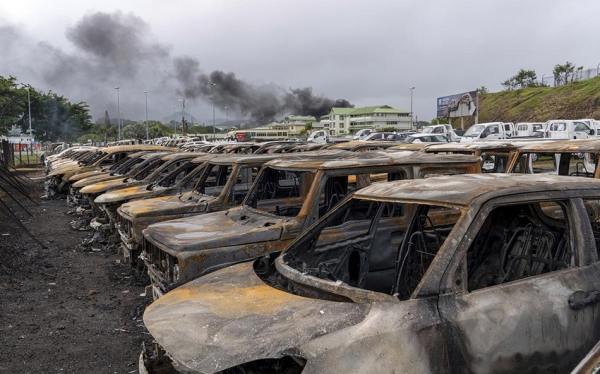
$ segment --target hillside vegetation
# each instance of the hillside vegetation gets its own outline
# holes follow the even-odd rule
[[[500,121],[507,122],[544,122],[551,119],[574,119],[591,118],[600,119],[600,76],[588,80],[572,82],[558,87],[535,87],[516,90],[508,90],[495,93],[480,94],[479,103],[480,112],[479,117],[479,123]],[[473,123],[473,118],[465,118],[465,128]],[[460,123],[460,119],[453,119],[454,128]]]

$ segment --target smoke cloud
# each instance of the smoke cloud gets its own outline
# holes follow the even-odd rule
[[[115,87],[119,87],[119,100],[123,118],[144,119],[144,91],[148,92],[149,107],[164,107],[167,114],[174,97],[197,99],[220,108],[227,106],[229,113],[253,120],[262,124],[288,114],[321,116],[329,112],[331,106],[348,107],[354,106],[344,99],[335,100],[313,94],[311,87],[287,89],[274,84],[256,86],[239,78],[232,72],[227,73],[218,70],[208,73],[202,72],[198,58],[186,56],[173,56],[171,46],[157,42],[151,32],[149,24],[134,14],[126,14],[118,11],[113,13],[97,12],[87,14],[65,31],[65,35],[72,48],[68,52],[50,43],[31,40],[19,27],[0,21],[0,48],[4,51],[0,56],[0,75],[14,75],[21,83],[30,84],[40,90],[52,90],[74,102],[85,101],[90,105],[91,113],[95,118],[103,118],[105,110],[109,110],[111,118],[117,118]]]

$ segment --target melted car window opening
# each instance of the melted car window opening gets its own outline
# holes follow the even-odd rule
[[[566,211],[567,202],[540,202],[534,203],[498,207],[492,210],[484,222],[467,253],[467,274],[469,291],[480,289],[567,268],[573,266],[573,253],[570,242],[570,231]]]
[[[524,153],[519,156],[514,168],[513,173],[530,174],[528,173],[539,174],[562,175],[589,177],[593,178],[596,166],[595,158],[595,154],[591,153]]]

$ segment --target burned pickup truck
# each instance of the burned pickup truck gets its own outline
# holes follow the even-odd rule
[[[393,180],[423,178],[433,175],[472,173],[481,172],[478,160],[471,156],[457,155],[438,156],[412,152],[387,153],[383,152],[366,152],[351,155],[339,160],[291,159],[274,160],[264,165],[256,181],[240,206],[228,210],[153,224],[144,231],[144,247],[142,255],[152,281],[154,297],[159,297],[171,289],[196,277],[232,264],[269,253],[278,252],[336,205],[349,193],[371,184],[371,179]]]
[[[485,174],[453,176],[376,184],[356,192],[299,237],[277,258],[263,257],[255,261],[238,264],[201,277],[168,293],[145,309],[144,322],[156,341],[163,347],[176,370],[183,373],[410,373],[563,373],[571,371],[600,338],[600,263],[597,255],[600,243],[600,181],[594,179],[506,174]],[[144,354],[140,372],[155,370],[159,363]]]
[[[255,179],[261,167],[267,162],[279,157],[274,155],[245,156],[221,156],[211,159],[192,190],[181,194],[131,201],[120,206],[117,211],[120,216],[118,226],[119,231],[125,256],[135,258],[139,256],[143,238],[142,230],[154,223],[195,215],[224,210],[237,206],[241,203]]]

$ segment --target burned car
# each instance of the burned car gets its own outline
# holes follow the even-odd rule
[[[74,182],[70,185],[67,201],[71,201],[85,206],[85,201],[79,201],[85,197],[79,191],[86,186],[102,182],[115,181],[119,181],[124,183],[135,180],[141,180],[151,173],[154,169],[158,167],[160,163],[159,159],[169,153],[167,152],[141,152],[140,156],[129,160],[113,171],[101,172],[91,172],[79,174],[70,179]]]
[[[132,173],[124,178],[99,182],[86,185],[83,181],[75,182],[73,186],[81,186],[78,192],[82,198],[87,199],[88,203],[95,211],[99,211],[99,206],[94,202],[97,197],[107,192],[142,185],[147,185],[157,181],[168,175],[178,168],[184,163],[194,158],[205,154],[181,153],[155,153],[157,154],[147,156],[146,160],[132,171]]]
[[[117,211],[118,207],[122,204],[132,200],[162,196],[175,195],[191,190],[210,159],[216,157],[216,155],[205,154],[199,157],[191,153],[179,153],[168,162],[158,169],[155,177],[142,183],[123,188],[110,190],[101,194],[94,199],[94,202],[104,214],[108,218],[111,229],[116,229],[119,221]]]
[[[213,272],[169,292],[146,309],[143,321],[178,372],[187,373],[442,373],[563,373],[572,370],[600,338],[600,263],[597,256],[600,243],[600,181],[594,179],[506,174],[440,176],[428,179],[375,184],[354,193],[294,241],[279,258],[264,257]],[[160,363],[143,354],[140,372],[153,371]]]
[[[195,215],[228,209],[239,205],[249,190],[263,164],[278,157],[276,156],[259,156],[245,155],[243,156],[224,156],[216,157],[210,160],[192,190],[181,194],[131,201],[120,206],[117,211],[120,216],[118,227],[125,256],[139,257],[143,237],[142,230],[154,223]]]
[[[228,210],[153,224],[144,230],[144,247],[142,256],[152,282],[154,297],[159,297],[171,289],[196,277],[232,264],[268,253],[278,252],[335,206],[349,193],[371,184],[371,179],[381,180],[382,175],[388,180],[423,178],[432,175],[480,172],[479,161],[472,156],[456,155],[439,156],[412,152],[387,153],[383,152],[369,152],[351,155],[338,160],[298,159],[279,159],[265,164],[251,189],[240,206]]]
[[[440,154],[470,154],[480,158],[482,166],[482,173],[504,173],[519,147],[519,143],[515,144],[500,142],[482,142],[480,143],[455,143],[433,144],[422,149],[422,152]]]
[[[596,139],[575,139],[546,142],[535,142],[519,147],[518,151],[509,166],[507,172],[515,173],[565,175],[595,178],[600,178],[600,169],[598,169],[596,160],[600,154],[600,140]]]
[[[103,167],[111,166],[129,154],[145,150],[150,151],[164,151],[165,147],[150,145],[137,145],[133,146],[117,146],[100,149],[96,151],[87,159],[81,160],[74,164],[68,164],[60,168],[55,169],[47,174],[46,188],[49,195],[60,193],[64,191],[68,191],[71,183],[70,178],[76,174],[91,171]]]

